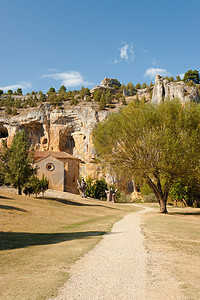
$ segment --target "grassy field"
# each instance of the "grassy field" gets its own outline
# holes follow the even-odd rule
[[[143,229],[146,239],[146,249],[155,259],[151,261],[148,267],[151,271],[151,275],[154,281],[161,282],[160,274],[159,270],[163,270],[176,279],[179,284],[184,299],[200,299],[200,266],[199,262],[200,254],[200,209],[192,208],[169,207],[168,209],[169,213],[165,215],[157,213],[155,209],[152,212],[145,215]],[[163,280],[162,284],[165,284],[164,279]]]
[[[55,294],[57,289],[68,279],[70,265],[93,247],[101,238],[104,233],[109,231],[114,223],[128,213],[139,209],[128,205],[116,204],[103,202],[96,200],[76,198],[76,201],[49,198],[47,199],[37,199],[16,195],[6,192],[0,191],[0,295],[0,299],[32,299],[45,299]]]

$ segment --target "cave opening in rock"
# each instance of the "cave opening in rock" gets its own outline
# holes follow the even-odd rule
[[[73,155],[73,150],[75,146],[75,141],[73,137],[69,131],[65,130],[66,131],[60,131],[59,138],[59,149],[60,151],[64,151],[72,155]]]
[[[29,148],[31,146],[36,146],[38,144],[40,144],[41,139],[44,135],[44,131],[43,126],[41,123],[37,122],[29,122],[31,123],[24,124],[19,127],[19,131],[24,130],[27,136]]]
[[[8,137],[8,131],[6,127],[2,124],[0,124],[0,138],[4,138]]]

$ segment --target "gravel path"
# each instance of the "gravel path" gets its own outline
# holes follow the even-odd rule
[[[73,300],[77,299],[81,300],[106,299],[112,300],[113,299],[146,299],[145,293],[146,285],[146,267],[147,255],[143,244],[144,238],[141,232],[140,223],[141,215],[152,209],[146,208],[145,209],[136,213],[131,213],[118,222],[114,224],[111,233],[105,235],[100,243],[91,251],[75,264],[72,270],[72,276],[60,291],[58,297],[54,298],[58,300],[62,299]]]

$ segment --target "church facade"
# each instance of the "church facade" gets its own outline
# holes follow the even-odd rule
[[[81,160],[63,151],[59,152],[51,151],[36,151],[35,156],[38,176],[41,180],[43,173],[49,182],[49,189],[57,190],[60,191],[64,191],[77,194],[78,192],[77,181],[79,178],[79,165]]]

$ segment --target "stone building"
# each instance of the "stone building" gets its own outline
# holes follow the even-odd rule
[[[63,191],[74,193],[78,194],[77,181],[79,178],[79,165],[82,161],[74,156],[62,151],[61,152],[49,151],[36,151],[35,156],[37,168],[38,168],[37,173],[39,178],[41,179],[43,174],[48,178],[49,184],[49,188],[54,190]]]

